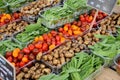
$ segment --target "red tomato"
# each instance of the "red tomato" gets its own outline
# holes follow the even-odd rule
[[[19,67],[20,66],[18,61],[16,64],[16,67]]]
[[[48,39],[48,35],[47,34],[43,34],[43,39],[46,40]]]
[[[52,41],[52,44],[56,45],[56,42],[54,41]]]
[[[86,27],[81,27],[80,29],[83,33],[86,29]]]
[[[80,21],[85,22],[86,21],[84,17],[80,17]]]
[[[48,50],[48,44],[47,43],[43,43],[42,50],[44,51]]]
[[[63,30],[63,28],[59,28],[59,32],[62,32]]]
[[[13,16],[16,20],[17,19],[19,18],[19,14],[18,13],[14,13]]]
[[[27,47],[23,49],[23,52],[27,54],[31,53],[30,52],[29,48]]]
[[[85,17],[85,18],[88,23],[89,20],[89,15]]]
[[[14,61],[13,60],[12,56],[10,56],[6,59],[10,62]]]
[[[77,25],[77,21],[75,21],[74,20],[73,25]]]
[[[35,47],[39,49],[42,48],[42,43],[38,43],[34,45],[36,46]]]
[[[11,21],[9,19],[5,19],[4,21],[5,23],[9,23]]]
[[[56,37],[56,41],[60,41],[60,36],[57,35]]]
[[[60,45],[62,43],[59,41],[57,41],[57,45]]]
[[[32,51],[34,55],[37,55],[39,52],[39,50],[35,48],[33,51]]]
[[[49,43],[51,43],[51,39],[49,37],[46,41]]]
[[[23,58],[24,54],[23,53],[19,53],[18,55],[18,59],[21,60]]]
[[[12,52],[6,52],[5,57],[8,58],[10,56],[12,56]]]
[[[20,67],[22,67],[26,64],[25,63],[21,61],[19,64]]]
[[[63,26],[67,26],[69,29],[71,26],[71,24],[69,23],[68,23]]]
[[[5,23],[4,22],[0,22],[0,27],[4,25]]]
[[[57,34],[57,32],[53,30],[52,29],[51,34],[54,36],[58,35]]]
[[[31,51],[35,48],[33,44],[29,44],[28,47],[30,50]]]

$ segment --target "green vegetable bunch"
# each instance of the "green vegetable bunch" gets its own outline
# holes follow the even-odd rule
[[[72,14],[73,14],[73,9],[72,11],[69,7],[65,6],[61,7],[62,6],[56,6],[58,7],[54,7],[50,9],[45,11],[42,15],[47,21],[57,20],[62,18],[63,16],[63,18]]]
[[[30,2],[35,0],[0,0],[0,10],[1,12],[5,12],[6,9],[6,12],[11,13],[12,11],[13,10],[22,6],[22,4],[25,4],[26,2]],[[4,9],[5,9],[5,10],[4,11]]]
[[[51,74],[50,74],[46,76],[42,76],[39,80],[83,80],[87,78],[89,76],[99,68],[103,65],[103,59],[94,55],[93,54],[89,55],[88,54],[84,52],[79,52],[81,53],[77,53],[75,57],[74,56],[70,62],[63,66],[62,71],[59,75]]]
[[[45,27],[41,25],[41,19],[38,19],[37,23],[28,25],[25,29],[25,31],[19,34],[17,34],[15,38],[20,42],[24,43],[28,42],[32,40],[37,36],[42,35],[44,33],[48,32],[49,31],[48,28]]]
[[[76,10],[80,8],[87,7],[86,2],[87,4],[87,0],[66,0],[65,3],[67,5],[74,10]]]
[[[21,44],[12,40],[8,39],[10,40],[0,41],[0,54],[5,55],[3,54],[7,51],[11,51],[16,48],[20,48],[21,49],[26,46],[25,44]]]
[[[117,31],[118,34],[117,37],[115,37],[112,35],[108,36],[102,35],[95,35],[96,37],[101,39],[101,42],[99,42],[93,46],[89,46],[90,49],[96,54],[98,54],[106,58],[109,58],[111,61],[119,52],[120,54],[120,28],[118,28]]]

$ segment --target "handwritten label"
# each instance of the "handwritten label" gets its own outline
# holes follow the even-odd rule
[[[0,56],[0,78],[2,78],[4,80],[15,80],[15,68],[4,58],[1,54]]]
[[[118,0],[88,0],[87,4],[92,7],[102,11],[108,14],[111,14],[115,5],[117,1]]]

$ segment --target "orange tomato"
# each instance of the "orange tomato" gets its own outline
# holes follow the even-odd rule
[[[17,48],[15,49],[14,49],[12,54],[14,58],[15,57],[16,59],[16,56],[17,58],[20,51],[20,50],[21,49]]]
[[[14,66],[15,66],[15,63],[13,62],[10,63]]]
[[[62,36],[60,41],[61,43],[65,42],[65,38],[63,37]]]
[[[29,61],[27,57],[24,56],[22,59],[22,63],[23,62],[25,63]]]
[[[72,35],[72,30],[68,30],[68,34],[71,35]]]
[[[41,36],[39,36],[39,41],[43,41],[43,37]]]
[[[77,30],[79,27],[75,25],[73,25],[71,26],[72,30]]]
[[[50,34],[49,32],[48,35],[51,39],[52,35],[51,32]]]
[[[9,14],[4,15],[9,19],[11,19],[11,15]]]
[[[82,35],[82,32],[80,31],[73,31],[74,35]]]
[[[37,42],[39,41],[39,37],[35,37],[34,41]]]
[[[51,50],[55,48],[55,44],[53,44],[49,46],[49,50]]]
[[[64,26],[64,31],[68,31],[68,26]]]

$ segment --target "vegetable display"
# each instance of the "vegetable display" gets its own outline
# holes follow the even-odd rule
[[[90,77],[91,73],[95,72],[97,70],[101,67],[102,67],[104,63],[104,59],[103,59],[99,57],[95,57],[97,56],[90,54],[92,55],[89,55],[84,52],[79,52],[81,53],[76,53],[76,56],[71,59],[71,61],[62,67],[62,72],[58,75],[50,74],[46,76],[42,76],[39,80],[47,80],[45,79],[50,80],[54,80],[58,79],[56,80],[62,80],[60,79],[65,80],[85,80],[89,75]]]
[[[113,59],[116,55],[120,53],[120,13],[113,13],[110,15],[105,14],[105,13],[92,8],[86,5],[87,0],[1,0],[0,3],[0,55],[5,56],[6,60],[10,62],[16,70],[16,80],[94,80],[95,76],[100,74],[100,73],[104,67],[111,65]],[[90,25],[93,24],[93,26]]]

